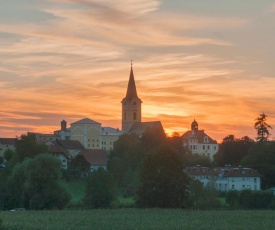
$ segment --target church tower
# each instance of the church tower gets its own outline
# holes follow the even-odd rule
[[[134,77],[132,63],[131,64],[131,68],[126,97],[122,99],[122,130],[127,132],[130,130],[134,123],[139,122],[141,122],[141,105],[142,101],[138,98],[137,93]]]
[[[198,124],[196,120],[194,118],[194,120],[191,125],[191,130],[194,131],[198,131]]]

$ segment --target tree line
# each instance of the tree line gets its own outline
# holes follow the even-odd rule
[[[107,172],[101,169],[91,174],[87,181],[85,195],[78,206],[84,208],[109,208],[118,196],[134,198],[136,207],[185,208],[216,208],[220,206],[219,195],[211,186],[205,190],[200,182],[189,178],[184,171],[185,167],[198,165],[211,167],[229,165],[235,166],[242,165],[258,170],[262,176],[263,188],[275,186],[274,170],[275,160],[275,143],[268,140],[270,126],[266,122],[266,115],[262,115],[254,122],[258,137],[256,142],[246,136],[239,139],[231,135],[225,136],[212,163],[206,156],[192,155],[189,149],[184,147],[180,136],[176,134],[168,138],[162,130],[148,129],[140,136],[133,134],[124,134],[114,143],[114,147],[109,156]],[[88,166],[84,159],[80,157],[75,158],[71,163],[68,170],[62,172],[59,159],[47,152],[47,146],[36,143],[34,135],[23,135],[17,140],[15,152],[6,150],[4,157],[7,162],[7,167],[0,170],[0,209],[11,209],[17,207],[23,207],[27,209],[61,209],[67,206],[71,198],[65,183],[69,179],[79,179],[79,172],[87,170]],[[228,195],[227,204],[238,203],[238,207],[251,207],[242,205],[241,197],[249,196],[252,201],[264,196],[245,193],[245,195],[238,195],[234,202],[231,202],[232,198]]]

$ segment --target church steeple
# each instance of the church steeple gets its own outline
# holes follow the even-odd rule
[[[132,64],[132,60],[131,62],[131,67],[129,80],[127,90],[126,97],[122,99],[122,130],[127,132],[130,130],[134,123],[139,122],[141,122],[141,105],[142,101],[138,98],[137,93],[134,77],[133,69]]]
[[[125,99],[128,100],[132,100],[134,98],[138,98],[137,93],[134,77],[132,65],[132,61],[131,63],[131,68],[129,80],[128,85],[127,91]]]

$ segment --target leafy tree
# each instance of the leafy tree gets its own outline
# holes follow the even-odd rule
[[[84,155],[77,155],[74,159],[73,157],[69,163],[68,168],[69,169],[63,169],[62,172],[62,178],[66,180],[66,181],[70,181],[77,180],[81,177],[83,171],[84,172],[88,172],[90,168],[90,164],[87,161],[83,156]]]
[[[211,166],[211,162],[209,158],[206,156],[201,156],[203,155],[188,153],[190,154],[186,154],[184,158],[184,162],[185,166],[189,167],[193,167],[198,165],[206,167],[210,167]]]
[[[70,195],[65,188],[61,182],[61,165],[60,160],[55,157],[51,155],[45,154],[40,154],[28,163],[26,170],[25,199],[25,207],[31,209],[61,209],[65,207],[68,203],[70,199]]]
[[[197,208],[199,201],[203,195],[203,191],[204,192],[202,183],[198,180],[191,180],[189,184],[189,190],[190,194],[189,195],[188,206],[190,206],[196,208]]]
[[[187,199],[187,187],[189,180],[188,176],[183,172],[183,166],[182,162],[180,158],[170,147],[164,146],[158,150],[155,154],[148,155],[142,166],[141,173],[141,186],[138,192],[137,202],[138,206],[143,207],[148,207],[175,208],[183,206]]]
[[[106,208],[110,206],[112,201],[115,199],[116,195],[116,185],[112,176],[110,173],[101,168],[100,168],[95,172],[93,173],[87,185],[84,199],[83,200],[84,204],[90,208]]]
[[[15,160],[20,162],[24,160],[26,158],[33,158],[39,154],[44,153],[46,153],[48,150],[46,145],[40,144],[36,142],[36,139],[34,134],[30,134],[26,135],[22,134],[20,138],[16,141],[16,158]]]
[[[241,162],[242,158],[248,154],[248,151],[250,147],[254,142],[253,140],[246,136],[243,137],[239,139],[237,137],[236,139],[234,135],[229,135],[224,138],[222,143],[219,145],[219,149],[217,153],[217,154],[214,155],[214,161],[220,166],[228,165],[228,164],[237,166],[241,164]]]
[[[23,208],[25,205],[25,192],[26,174],[26,170],[31,159],[27,159],[22,162],[17,164],[16,165],[13,169],[11,174],[8,178],[7,191],[8,195],[6,197],[6,207],[10,209],[17,208]]]
[[[119,137],[119,138],[114,144],[114,149],[111,151],[108,162],[108,169],[110,172],[114,177],[117,183],[120,187],[123,187],[123,181],[128,171],[137,171],[140,165],[144,158],[144,153],[141,148],[141,145],[139,137],[133,134],[124,134]]]
[[[1,165],[4,161],[4,157],[0,156],[0,163]]]
[[[4,155],[4,159],[9,162],[15,154],[16,153],[12,150],[10,149],[6,149],[8,150],[5,150]]]
[[[273,142],[269,142],[265,143],[260,141],[253,144],[250,148],[248,152],[248,155],[243,158],[241,162],[242,165],[245,166],[252,168],[258,171],[262,177],[261,178],[261,184],[262,188],[266,189],[267,188],[274,187],[275,185],[275,176],[274,178],[275,172],[275,143]]]
[[[266,123],[267,117],[268,116],[264,114],[266,113],[262,113],[257,119],[255,119],[256,121],[254,125],[254,127],[257,131],[257,135],[256,139],[263,142],[268,140],[268,138],[270,135],[269,130],[267,129],[272,129],[272,127]]]

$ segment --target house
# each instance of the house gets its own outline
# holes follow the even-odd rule
[[[204,188],[207,184],[208,184],[210,175],[210,169],[209,167],[205,167],[197,166],[195,167],[187,167],[185,170],[186,174],[190,177],[195,180],[199,180],[202,184]]]
[[[72,158],[76,156],[80,153],[81,150],[85,149],[83,145],[78,141],[76,140],[56,140],[56,143],[65,149],[66,149],[66,150]]]
[[[240,167],[233,168],[229,167],[224,167],[226,168],[218,168],[214,169],[217,174],[218,174],[217,181],[217,190],[222,191],[234,190],[238,190],[238,191],[246,189],[253,190],[260,190],[261,180],[261,176],[257,171],[250,168]]]
[[[83,145],[78,141],[68,140],[57,140],[53,141],[49,141],[45,143],[48,147],[49,152],[53,154],[61,160],[63,170],[68,168],[68,164],[71,159],[72,158],[76,156],[80,153],[80,151],[84,149]]]
[[[98,170],[100,168],[104,168],[102,169],[107,170],[108,157],[107,153],[103,150],[99,149],[85,149],[80,152],[80,153],[90,165],[90,172],[94,172]]]
[[[198,124],[196,120],[194,120],[191,125],[191,130],[188,131],[183,134],[181,138],[182,138],[184,147],[188,148],[192,153],[193,154],[197,154],[203,156],[207,156],[211,161],[213,160],[213,156],[218,152],[218,145],[217,141],[212,139],[211,137],[206,134],[204,130],[199,130],[198,128]]]
[[[2,156],[3,157],[6,150],[9,149],[14,151],[16,147],[16,140],[18,139],[14,138],[0,138],[0,156]]]
[[[67,169],[68,167],[68,163],[71,158],[71,157],[68,151],[61,146],[59,145],[55,142],[51,142],[51,145],[49,142],[47,143],[49,152],[53,154],[55,156],[59,158],[61,162],[61,168],[63,169]]]
[[[219,191],[223,191],[236,190],[240,191],[245,189],[256,190],[260,190],[261,181],[261,177],[259,173],[255,170],[250,168],[240,167],[234,168],[230,166],[219,168],[215,168],[211,170],[211,169],[207,167],[203,167],[199,166],[193,167],[186,167],[185,172],[192,178],[198,180],[201,182],[204,188],[210,187],[214,188]]]

